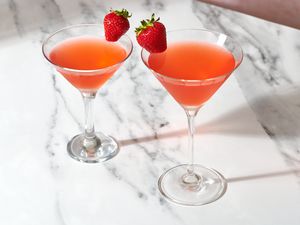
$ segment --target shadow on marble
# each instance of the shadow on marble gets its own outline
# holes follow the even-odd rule
[[[231,112],[221,116],[218,119],[202,124],[196,126],[196,135],[200,135],[204,133],[207,134],[212,133],[216,133],[224,135],[253,135],[257,134],[257,129],[249,124],[247,125],[248,121],[245,120],[243,115],[249,113],[249,109],[245,107],[241,107]],[[149,142],[156,140],[178,137],[187,136],[187,126],[185,128],[164,133],[158,133],[152,136],[147,136],[129,139],[120,140],[119,143],[123,146],[140,143]]]
[[[300,163],[300,84],[287,86],[279,88],[274,92],[262,98],[257,100],[251,101],[251,105],[255,108],[257,118],[260,123],[262,127],[268,135],[277,145],[280,151],[287,159],[295,162]]]
[[[266,173],[251,175],[240,176],[236,177],[232,177],[226,178],[227,182],[230,183],[245,181],[261,179],[277,177],[282,176],[295,175],[299,176],[300,174],[300,169],[295,169],[293,170],[278,171],[274,172]]]
[[[259,122],[266,133],[268,135],[272,138],[284,139],[286,140],[299,138],[300,130],[300,85],[290,90],[285,90],[284,93],[278,94],[277,99],[281,100],[275,103],[272,95],[256,99],[253,103],[260,108],[261,112],[260,115]],[[224,135],[253,136],[263,135],[263,133],[257,131],[257,127],[252,125],[252,121],[245,119],[249,113],[249,107],[244,106],[222,115],[215,120],[196,126],[196,135],[201,135],[201,133],[215,133]],[[128,145],[152,141],[162,139],[185,136],[187,132],[186,128],[182,129],[155,135],[123,140],[119,140],[122,147]],[[295,127],[295,123],[299,123],[299,125]],[[278,108],[277,113],[273,112]]]

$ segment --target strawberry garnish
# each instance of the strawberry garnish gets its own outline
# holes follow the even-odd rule
[[[155,14],[152,14],[151,19],[143,20],[141,22],[141,26],[137,28],[136,27],[135,33],[136,31],[137,40],[141,47],[142,47],[151,53],[159,53],[164,51],[167,49],[166,32],[165,26],[162,23],[158,22],[161,18],[155,19]]]
[[[118,41],[121,36],[125,34],[128,30],[130,26],[128,19],[132,15],[125,9],[121,9],[123,10],[110,10],[110,14],[109,12],[104,18],[104,23],[105,37],[107,41]]]

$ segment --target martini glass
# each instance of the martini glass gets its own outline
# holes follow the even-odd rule
[[[189,29],[173,31],[167,33],[168,43],[168,48],[164,53],[152,54],[143,49],[141,55],[143,61],[170,94],[182,107],[187,115],[188,123],[189,142],[188,149],[191,155],[189,163],[176,166],[168,170],[161,175],[158,182],[159,189],[163,196],[173,202],[184,205],[192,206],[208,204],[218,199],[225,193],[227,186],[225,178],[217,171],[194,163],[194,119],[200,109],[219,88],[236,68],[240,65],[243,57],[242,49],[233,39],[224,34],[200,29]]]
[[[85,111],[85,128],[84,133],[77,135],[70,140],[67,146],[67,150],[70,156],[76,160],[88,163],[95,163],[108,160],[116,155],[119,151],[119,146],[116,140],[112,137],[102,134],[104,133],[94,131],[93,104],[98,89],[113,75],[132,52],[132,43],[130,39],[127,35],[123,35],[117,42],[109,42],[105,40],[103,26],[98,24],[82,24],[67,27],[60,30],[51,35],[44,42],[42,48],[44,56],[54,67],[58,72],[62,75],[76,88],[80,91],[83,99]]]

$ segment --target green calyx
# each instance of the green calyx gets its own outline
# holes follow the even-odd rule
[[[133,15],[127,11],[127,10],[123,8],[122,10],[112,10],[111,8],[110,12],[114,12],[116,15],[121,16],[122,16],[127,19],[128,18],[129,18]]]
[[[160,20],[159,16],[156,20],[155,18],[155,14],[153,13],[151,17],[151,19],[142,20],[141,23],[141,25],[135,29],[136,35],[137,36],[143,31],[147,29],[148,27],[152,27],[154,23]]]

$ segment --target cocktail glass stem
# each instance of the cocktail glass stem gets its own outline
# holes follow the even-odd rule
[[[94,127],[94,101],[96,94],[95,92],[83,92],[82,95],[84,104],[85,112],[85,128],[83,144],[84,147],[88,154],[89,153],[94,154],[96,150],[96,148],[95,147],[99,145],[100,141],[95,134]]]
[[[187,115],[188,125],[188,150],[190,153],[190,161],[189,161],[186,173],[182,176],[182,182],[185,187],[189,189],[193,189],[196,190],[200,188],[201,180],[201,176],[195,173],[194,170],[194,135],[195,131],[194,120],[199,110],[200,109],[195,109],[189,110],[191,109],[185,109],[186,115]]]

